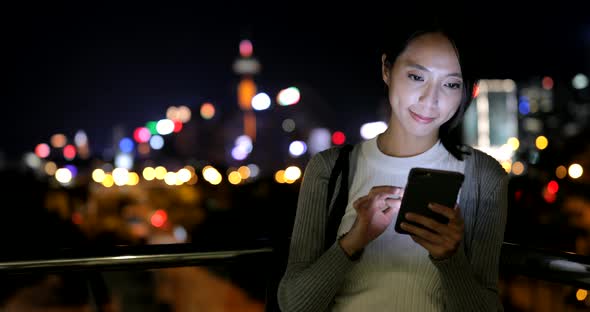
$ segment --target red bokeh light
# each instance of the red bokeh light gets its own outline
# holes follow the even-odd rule
[[[345,143],[346,137],[344,133],[340,131],[335,131],[332,135],[332,140],[333,144],[337,145],[341,145]]]

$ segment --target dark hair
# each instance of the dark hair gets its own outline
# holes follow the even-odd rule
[[[469,153],[463,147],[461,137],[458,131],[464,115],[472,100],[472,93],[476,80],[468,70],[469,65],[465,57],[460,54],[460,46],[450,31],[445,29],[441,26],[436,25],[432,27],[412,32],[405,40],[400,40],[396,45],[394,40],[389,39],[384,46],[383,52],[386,56],[384,63],[386,67],[392,68],[395,61],[413,40],[423,35],[433,33],[439,33],[446,37],[451,43],[455,49],[462,73],[463,79],[463,92],[460,104],[454,115],[439,128],[439,137],[443,145],[453,156],[459,160],[463,160],[463,155]]]

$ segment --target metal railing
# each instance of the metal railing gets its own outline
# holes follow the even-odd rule
[[[0,259],[0,274],[17,274],[37,272],[44,273],[80,270],[87,271],[152,269],[156,268],[207,265],[220,265],[239,262],[248,257],[262,257],[269,260],[276,252],[269,242],[259,241],[248,245],[234,246],[224,246],[216,248],[204,248],[188,244],[155,245],[139,246],[122,246],[89,250],[77,249],[60,250],[51,254],[31,254],[20,259]],[[543,280],[551,281],[584,288],[590,288],[590,257],[567,252],[531,248],[512,243],[505,242],[502,247],[500,268],[503,273],[523,275]]]

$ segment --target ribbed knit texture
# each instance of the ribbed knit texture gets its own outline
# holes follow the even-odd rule
[[[459,203],[465,222],[465,235],[459,251],[449,259],[437,261],[430,258],[426,250],[411,240],[410,236],[397,234],[392,227],[395,219],[385,233],[368,245],[361,259],[355,262],[349,260],[336,242],[324,252],[324,228],[328,213],[325,209],[329,173],[337,155],[336,149],[329,149],[314,156],[307,165],[302,182],[293,232],[287,269],[279,287],[278,298],[282,311],[495,311],[502,310],[497,291],[499,256],[502,243],[506,219],[507,191],[507,176],[496,160],[472,148],[462,163],[451,157],[440,143],[419,156],[406,158],[390,157],[381,153],[374,139],[356,145],[351,162],[356,164],[349,196],[350,202],[368,192],[373,185],[392,185],[405,186],[409,169],[414,166],[436,168],[464,172],[466,177],[461,191]],[[338,233],[344,233],[350,228],[355,217],[354,209],[349,204]]]

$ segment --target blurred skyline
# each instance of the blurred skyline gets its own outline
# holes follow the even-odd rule
[[[15,5],[5,11],[7,18],[2,21],[2,37],[9,56],[4,58],[8,91],[2,95],[5,111],[2,115],[2,150],[10,158],[32,150],[37,143],[47,142],[52,134],[60,132],[70,135],[81,129],[87,132],[91,144],[101,148],[111,143],[113,127],[120,125],[129,131],[149,120],[163,118],[168,106],[185,105],[195,109],[204,102],[214,102],[220,115],[239,111],[234,91],[239,78],[232,70],[232,63],[239,56],[238,45],[241,39],[250,39],[254,46],[254,56],[262,63],[262,72],[254,78],[260,90],[272,93],[291,85],[313,89],[315,109],[330,115],[326,126],[343,127],[352,122],[362,123],[372,121],[376,118],[384,90],[380,75],[380,56],[378,48],[384,34],[407,23],[419,23],[430,16],[422,12],[376,4],[366,4],[323,11],[300,3],[293,3],[291,7],[279,8],[270,3],[255,5],[243,2],[221,6],[194,4],[182,6],[121,5],[89,6],[66,4],[49,4],[33,7]],[[533,13],[531,6],[519,8],[496,2],[492,7],[470,5],[464,9],[440,11],[439,19],[463,30],[461,34],[468,43],[465,53],[472,57],[480,78],[527,80],[535,77],[551,76],[557,85],[568,84],[577,72],[589,73],[590,53],[590,17],[577,17],[582,8],[562,2],[552,5],[551,12]]]

